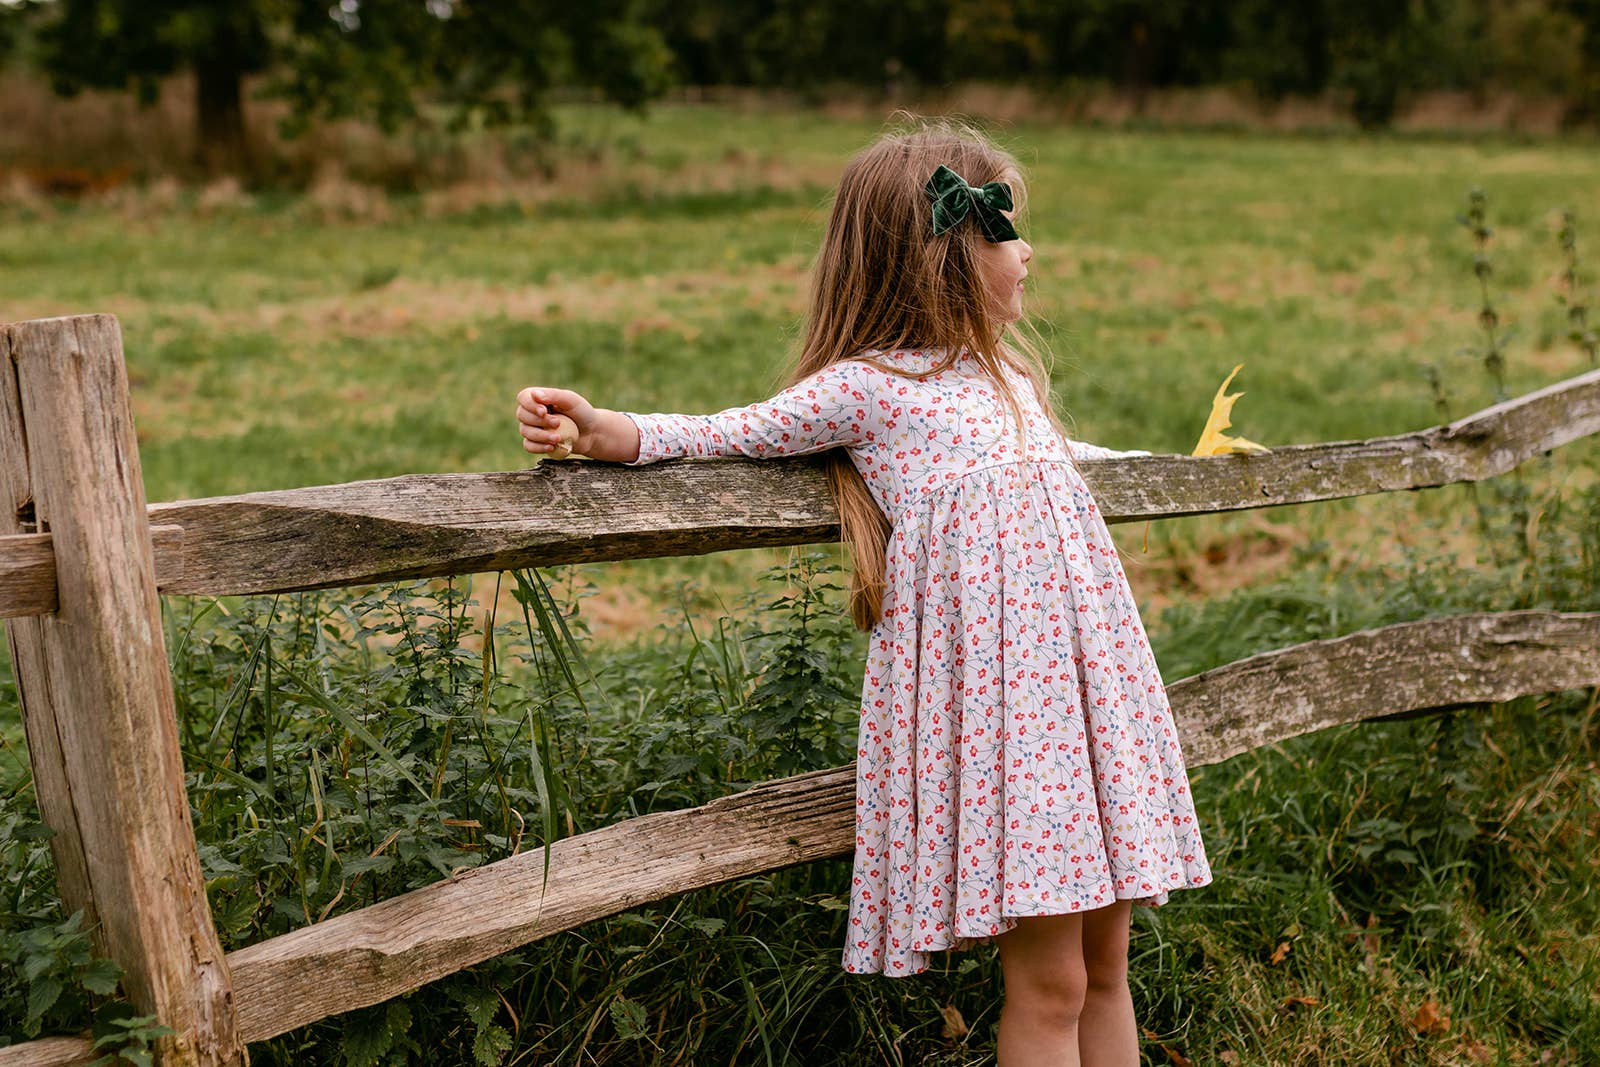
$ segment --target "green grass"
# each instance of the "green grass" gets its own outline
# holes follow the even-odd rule
[[[576,388],[604,406],[635,410],[712,411],[770,393],[798,328],[804,271],[819,237],[827,188],[845,160],[877,127],[804,113],[662,107],[645,121],[585,108],[561,113],[570,165],[549,182],[514,183],[459,198],[369,195],[351,207],[271,194],[206,209],[196,193],[147,206],[138,196],[36,212],[13,206],[0,233],[0,314],[12,318],[107,309],[122,317],[150,498],[173,499],[415,472],[511,469],[525,464],[508,411],[514,390],[533,381]],[[1458,415],[1488,404],[1491,393],[1462,347],[1477,341],[1470,239],[1454,220],[1473,184],[1490,192],[1498,309],[1518,333],[1507,376],[1515,393],[1587,368],[1580,352],[1560,339],[1554,209],[1600,219],[1600,153],[1589,143],[1120,131],[1026,125],[999,131],[1030,171],[1035,311],[1052,343],[1062,406],[1085,440],[1180,453],[1192,447],[1217,384],[1240,361],[1238,431],[1268,445],[1377,436],[1437,422],[1422,365],[1438,364]],[[1147,597],[1193,594],[1167,574],[1204,547],[1260,537],[1251,517],[1160,522],[1151,529]],[[675,561],[610,568],[622,581],[663,595],[685,576],[724,590],[743,588],[771,552],[731,562]],[[1316,538],[1360,528],[1366,505],[1332,504],[1293,517]],[[1461,507],[1449,492],[1413,502],[1443,512]],[[1593,465],[1593,445],[1579,445],[1571,469]]]
[[[522,461],[498,414],[509,389],[532,379],[569,383],[612,405],[697,410],[754,399],[769,385],[796,327],[798,277],[818,239],[826,178],[871,128],[786,115],[717,115],[718,131],[729,143],[763,145],[760,134],[807,147],[795,167],[814,181],[772,190],[758,166],[718,163],[723,148],[684,133],[706,116],[666,110],[628,132],[660,189],[628,185],[630,192],[427,218],[419,201],[392,200],[388,222],[325,224],[270,202],[207,218],[183,209],[142,219],[94,206],[8,221],[0,248],[7,316],[112,308],[123,316],[129,361],[136,374],[153,498],[288,486],[303,468],[329,481],[418,469],[499,469]],[[1511,368],[1519,389],[1577,368],[1578,354],[1550,343],[1558,312],[1545,283],[1558,261],[1548,211],[1570,205],[1584,218],[1600,217],[1600,156],[1585,148],[1020,129],[1005,132],[1031,169],[1036,311],[1052,328],[1066,406],[1086,438],[1169,451],[1188,450],[1210,393],[1235,361],[1246,361],[1242,416],[1267,443],[1336,439],[1405,430],[1433,419],[1418,365],[1436,360],[1462,378],[1455,351],[1473,336],[1469,244],[1452,219],[1469,185],[1483,184],[1492,194],[1503,283],[1520,294],[1504,311],[1534,340],[1537,355]],[[673,162],[687,150],[752,186],[721,194],[682,190]],[[251,465],[226,450],[213,460],[184,447],[192,434],[247,440],[263,430],[274,438]],[[403,450],[419,405],[438,408],[453,437],[425,433],[419,456]],[[1486,394],[1463,381],[1458,403],[1476,406]],[[366,314],[340,321],[337,303],[348,297]],[[435,293],[423,311],[403,316],[421,291]]]

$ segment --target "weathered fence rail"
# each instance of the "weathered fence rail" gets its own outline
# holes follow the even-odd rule
[[[672,894],[851,851],[854,769],[842,767],[763,785],[694,809],[646,816],[562,841],[221,956],[204,902],[177,749],[155,594],[288,591],[505,568],[818,542],[839,534],[816,462],[677,461],[642,471],[598,463],[547,464],[519,473],[411,477],[144,506],[115,319],[90,315],[0,328],[0,617],[6,615],[41,811],[50,826],[64,901],[98,917],[101,945],[125,966],[130,996],[179,1032],[159,1049],[164,1063],[240,1063],[241,1045],[392,997],[526,943]],[[1600,684],[1600,614],[1516,612],[1428,619],[1254,656],[1169,685],[1188,761],[1197,766],[1328,726]],[[1085,463],[1085,476],[1111,522],[1208,513],[1481,480],[1600,429],[1600,372],[1591,372],[1438,428],[1373,440],[1282,448],[1269,455],[1203,459],[1164,456]],[[0,1067],[78,1064],[94,1058],[85,1039],[55,1038],[0,1050]],[[156,733],[131,746],[129,729]],[[134,909],[120,895],[152,898]]]
[[[814,543],[838,538],[838,524],[818,461],[800,458],[764,461],[684,460],[653,465],[648,476],[618,465],[580,461],[544,464],[519,472],[409,476],[151,505],[148,513],[157,533],[158,577],[162,593],[218,595],[292,591],[523,567],[704,553],[734,549]],[[1320,501],[1481,480],[1505,473],[1532,457],[1600,431],[1600,372],[1595,370],[1444,425],[1380,439],[1282,447],[1269,454],[1208,458],[1158,456],[1085,462],[1084,475],[1107,521],[1118,523]],[[41,541],[32,558],[32,592],[13,592],[0,569],[0,616],[44,611],[51,572]]]

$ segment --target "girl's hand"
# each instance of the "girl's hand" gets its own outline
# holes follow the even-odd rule
[[[566,389],[534,386],[519,391],[517,414],[525,451],[559,459],[574,452],[594,460],[633,463],[639,459],[641,443],[638,427],[626,414],[594,407],[580,394]]]
[[[517,413],[524,450],[558,459],[574,452],[592,457],[602,422],[599,411],[577,392],[551,387],[528,387],[519,392]]]

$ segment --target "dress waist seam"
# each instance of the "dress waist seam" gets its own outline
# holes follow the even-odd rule
[[[997,461],[961,471],[958,476],[944,479],[932,488],[919,491],[897,510],[892,527],[896,530],[907,516],[926,501],[960,485],[970,477],[979,473],[1007,466],[1028,466],[1049,465],[1073,467],[1069,457],[1030,457]]]

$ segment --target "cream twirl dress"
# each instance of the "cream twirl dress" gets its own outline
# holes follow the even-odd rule
[[[630,413],[642,438],[637,466],[678,456],[781,456],[844,446],[891,524],[882,618],[870,633],[860,712],[854,868],[844,968],[903,976],[926,969],[930,952],[1010,930],[1016,917],[1078,912],[1126,899],[1149,906],[1164,904],[1170,890],[1212,881],[1167,694],[1104,519],[1069,457],[1089,459],[1128,454],[1065,440],[1053,428],[1023,374],[1006,369],[1028,423],[1026,451],[1018,453],[1008,407],[979,362],[965,352],[946,370],[919,381],[893,372],[935,367],[943,355],[936,350],[875,352],[834,364],[762,402],[709,415]]]

